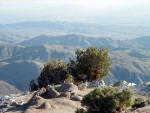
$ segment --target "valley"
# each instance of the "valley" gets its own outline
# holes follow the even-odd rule
[[[22,38],[20,42],[13,41],[11,45],[7,40],[1,40],[0,45],[0,79],[14,86],[21,91],[28,90],[28,85],[31,79],[36,79],[39,75],[44,63],[51,59],[62,59],[64,63],[68,62],[67,58],[75,58],[74,53],[77,48],[86,48],[90,46],[101,47],[105,47],[109,49],[111,60],[111,69],[108,75],[105,79],[106,83],[110,84],[115,82],[119,80],[125,80],[129,82],[134,82],[137,84],[139,84],[150,81],[150,74],[149,76],[150,70],[150,47],[148,43],[150,40],[150,36],[144,37],[134,38],[123,40],[119,40],[115,38],[111,37],[107,37],[97,36],[86,34],[73,33],[69,32],[71,33],[63,34],[52,35],[45,33],[37,36],[33,35],[29,38],[26,39]],[[19,29],[23,27],[25,29],[29,27],[33,29],[32,26],[28,26],[28,24],[23,26],[17,25],[13,25],[10,27],[16,27],[13,29]],[[43,26],[44,30],[48,28],[44,24]],[[55,30],[58,27],[55,25]],[[62,29],[64,30],[62,26]],[[7,37],[4,38],[7,39]]]

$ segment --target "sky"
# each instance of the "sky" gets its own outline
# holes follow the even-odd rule
[[[135,25],[137,24],[142,25],[146,25],[150,24],[148,23],[150,19],[150,9],[149,4],[150,6],[150,0],[0,0],[0,22],[1,24],[18,22],[23,21],[69,21],[82,22],[89,23],[110,24],[131,24]]]

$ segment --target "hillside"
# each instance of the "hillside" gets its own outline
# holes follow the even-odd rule
[[[3,81],[0,81],[0,97],[6,95],[14,94],[19,93],[19,90],[14,87],[14,86],[7,83]]]
[[[150,45],[149,44],[150,40],[150,36],[145,36],[147,37],[140,37],[135,39],[130,42],[133,43],[137,43],[137,45],[139,48],[146,49],[150,49]]]
[[[13,45],[7,44],[3,44],[0,46],[1,54],[2,58],[0,62],[0,72],[2,76],[0,76],[0,80],[3,80],[9,83],[14,85],[16,87],[21,90],[24,90],[28,88],[29,81],[32,79],[36,79],[40,72],[40,67],[50,59],[63,59],[66,64],[68,60],[69,57],[74,58],[74,52],[78,47],[83,48],[85,48],[92,45],[99,47],[105,47],[109,48],[109,51],[111,59],[111,69],[108,75],[109,76],[105,78],[107,82],[108,83],[112,83],[118,80],[125,80],[129,82],[134,82],[137,84],[145,82],[150,80],[150,74],[149,76],[150,70],[150,53],[148,49],[145,49],[147,46],[142,45],[141,41],[143,37],[136,39],[123,41],[117,40],[110,38],[102,38],[76,34],[71,34],[67,35],[61,35],[53,37],[45,35],[41,35],[32,39],[27,40],[20,43],[19,44],[22,47]],[[150,38],[148,37],[144,39],[146,41]],[[141,49],[141,44],[143,47]],[[7,49],[2,49],[5,48]],[[21,79],[16,79],[19,78]]]
[[[0,41],[2,41],[10,44],[14,43],[14,44],[18,42],[18,43],[22,41],[22,39],[23,41],[25,37],[22,36],[14,32],[12,32],[12,33],[8,31],[9,32],[5,31],[6,32],[2,31],[3,27],[2,26],[0,33],[1,34],[0,37]]]
[[[17,51],[23,48],[23,47],[15,45],[8,44],[4,42],[0,42],[0,59],[5,59],[10,57],[16,54]]]
[[[42,35],[33,38],[22,42],[20,43],[19,44],[19,45],[28,46],[34,46],[46,44],[50,45],[54,45],[71,46],[78,46],[84,48],[86,48],[92,45],[100,47],[105,46],[108,48],[115,48],[122,45],[122,42],[118,40],[115,40],[111,38],[103,37],[97,37],[84,35],[76,34],[68,34],[66,35],[54,36]]]
[[[33,61],[18,61],[2,66],[0,69],[0,75],[1,73],[0,79],[7,82],[8,83],[13,85],[18,89],[23,91],[24,90],[28,90],[29,82],[32,79],[34,79],[39,75],[40,69],[43,65],[41,63]],[[2,89],[1,91],[3,91]]]
[[[39,45],[35,46],[32,46],[23,48],[19,50],[11,57],[3,61],[7,62],[11,62],[19,60],[34,60],[44,62],[46,62],[51,59],[62,59],[66,62],[68,57],[72,57],[74,56],[74,52],[77,47],[60,46],[58,46],[60,45]]]

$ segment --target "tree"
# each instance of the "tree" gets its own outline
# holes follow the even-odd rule
[[[110,58],[108,54],[108,50],[105,48],[96,48],[92,46],[88,48],[84,50],[85,49],[79,49],[75,52],[76,56],[76,61],[71,61],[70,65],[71,63],[72,65],[70,66],[74,66],[74,70],[76,70],[76,75],[78,78],[79,79],[83,80],[85,76],[83,75],[87,75],[87,76],[86,80],[91,81],[96,80],[100,80],[105,76],[106,76],[110,68]]]
[[[58,60],[53,60],[55,61],[50,61],[46,64],[44,66],[43,70],[41,72],[39,77],[38,78],[38,83],[40,88],[42,87],[46,87],[47,85],[54,84],[59,84],[64,82],[67,76],[67,69],[66,65],[63,64],[62,61]]]
[[[47,64],[45,64],[43,69],[41,72],[39,77],[38,78],[38,82],[39,88],[46,87],[47,85],[54,84],[59,84],[65,82],[73,82],[78,83],[82,81],[86,81],[100,80],[105,76],[106,76],[109,70],[110,66],[110,59],[108,54],[108,50],[105,48],[100,48],[90,47],[86,49],[79,49],[75,52],[76,54],[76,60],[71,60],[70,58],[70,62],[67,65],[63,64],[61,60],[53,60],[55,61],[50,60]]]

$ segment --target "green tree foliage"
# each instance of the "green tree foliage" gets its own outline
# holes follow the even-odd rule
[[[56,84],[63,83],[65,81],[67,74],[67,67],[59,60],[53,60],[55,61],[50,61],[46,64],[44,66],[43,70],[41,72],[39,77],[38,78],[38,83],[40,88],[42,87],[46,87],[48,85],[52,84]]]
[[[100,48],[90,47],[86,49],[79,49],[75,52],[76,54],[76,59],[75,61],[70,59],[70,61],[67,65],[63,64],[60,60],[53,60],[55,61],[50,60],[47,64],[45,64],[43,69],[41,72],[39,77],[38,78],[38,82],[39,88],[44,87],[51,84],[59,84],[65,82],[73,82],[77,83],[81,82],[85,80],[86,81],[99,80],[106,76],[109,70],[110,66],[110,59],[108,54],[108,50],[105,48]]]
[[[132,92],[128,89],[125,89],[121,92],[119,92],[117,88],[111,87],[104,87],[106,88],[101,89],[103,88],[98,88],[86,95],[81,102],[82,106],[86,108],[87,110],[88,111],[84,111],[84,113],[118,113],[116,112],[121,111],[123,110],[127,107],[131,105]],[[79,109],[75,112],[78,113],[83,113],[83,110],[84,109]]]
[[[92,46],[86,49],[79,49],[75,52],[76,56],[76,61],[70,60],[69,67],[70,65],[69,70],[71,71],[72,75],[75,75],[78,79],[79,80],[85,80],[84,75],[88,75],[87,76],[86,80],[91,81],[96,80],[100,80],[105,76],[106,76],[110,68],[110,58],[108,54],[108,50],[105,48],[96,48]]]

